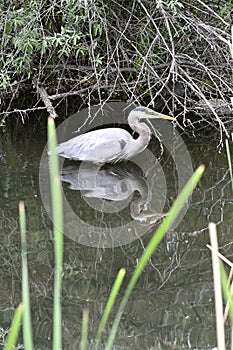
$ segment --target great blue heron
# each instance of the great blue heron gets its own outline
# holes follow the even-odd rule
[[[141,152],[148,146],[151,136],[151,132],[149,126],[144,123],[140,123],[139,120],[143,118],[155,118],[159,119],[175,120],[175,118],[159,113],[145,107],[137,107],[130,112],[128,118],[128,124],[133,130],[139,134],[138,138],[134,139],[129,132],[121,128],[108,128],[91,131],[71,139],[58,145],[56,150],[59,155],[65,158],[82,161],[91,162],[95,164],[113,163],[116,162],[129,159]]]

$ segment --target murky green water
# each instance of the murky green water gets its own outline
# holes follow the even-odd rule
[[[225,152],[219,153],[213,136],[209,141],[183,136],[194,168],[203,162],[206,166],[205,175],[193,195],[186,214],[177,227],[170,231],[151,259],[140,279],[127,306],[119,327],[115,349],[212,349],[215,345],[215,322],[211,262],[210,253],[206,246],[209,242],[208,231],[208,222],[212,221],[218,223],[219,242],[222,253],[232,260],[232,232],[233,228],[232,209],[232,193]],[[46,142],[46,132],[41,132],[39,136],[24,137],[12,143],[10,137],[2,136],[0,161],[1,165],[0,232],[1,277],[0,294],[0,326],[5,329],[9,327],[15,308],[21,300],[21,264],[18,216],[18,201],[24,199],[27,209],[28,250],[33,327],[37,349],[51,349],[52,343],[53,254],[52,225],[41,198],[39,183],[39,166]],[[88,308],[90,320],[90,338],[94,338],[106,300],[118,270],[122,267],[126,268],[127,274],[115,308],[111,317],[112,321],[125,287],[139,259],[158,224],[144,225],[143,234],[126,244],[108,248],[99,243],[84,245],[80,237],[76,239],[69,234],[65,235],[63,290],[63,329],[64,349],[78,349],[83,308]],[[125,226],[126,235],[130,223],[134,222],[129,207],[131,201],[117,212],[107,207],[110,212],[104,213],[90,206],[79,191],[72,192],[64,183],[65,200],[77,202],[75,210],[86,225],[88,221],[94,227],[111,229]],[[177,171],[165,153],[160,158],[167,190],[163,204],[166,211],[177,195],[178,187]],[[158,145],[152,142],[149,149],[159,153]],[[133,164],[133,174],[137,173]],[[141,221],[137,224],[140,230]]]

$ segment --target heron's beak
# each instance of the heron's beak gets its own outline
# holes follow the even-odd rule
[[[165,115],[154,111],[150,112],[146,112],[145,114],[145,118],[151,119],[154,118],[159,119],[172,120],[172,121],[176,120],[176,118]]]
[[[134,218],[142,223],[147,223],[152,224],[160,222],[169,214],[167,213],[142,213]]]

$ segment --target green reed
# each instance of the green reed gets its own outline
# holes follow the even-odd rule
[[[211,250],[212,260],[213,277],[214,291],[215,307],[216,329],[216,341],[217,345],[216,349],[221,350],[226,350],[225,334],[227,334],[225,331],[226,322],[228,315],[230,320],[231,330],[231,349],[233,349],[233,296],[231,283],[233,270],[233,265],[230,260],[220,253],[218,249],[218,238],[217,231],[215,223],[209,223],[209,233],[211,245],[206,246]],[[227,277],[223,263],[223,262],[227,264],[231,268],[229,277]],[[225,310],[223,313],[223,300],[222,293],[225,300]]]
[[[112,349],[113,344],[120,320],[124,310],[127,302],[145,266],[154,252],[165,235],[167,231],[175,220],[188,198],[198,183],[204,171],[204,166],[201,164],[191,177],[179,195],[169,211],[167,216],[154,234],[140,259],[136,268],[129,282],[113,323],[113,325],[106,344],[105,350],[109,350]]]
[[[231,326],[233,327],[233,296],[228,279],[224,266],[222,262],[220,262],[220,268],[221,280],[223,292],[224,299],[229,308],[229,317]]]
[[[29,350],[33,349],[33,342],[32,329],[31,316],[30,297],[30,293],[28,273],[27,249],[26,238],[26,221],[24,201],[20,201],[19,206],[20,231],[21,237],[21,245],[22,267],[22,300],[24,309],[23,312],[23,332],[24,346],[25,350]]]
[[[26,221],[24,201],[19,202],[19,220],[20,226],[21,246],[22,268],[22,300],[23,302],[19,305],[14,317],[9,335],[7,338],[6,345],[3,350],[13,349],[17,339],[20,328],[22,315],[23,317],[23,334],[24,346],[25,350],[29,350],[33,349],[32,324],[31,320],[30,295],[29,283],[28,272],[27,249],[26,242]]]
[[[89,314],[88,310],[85,309],[83,312],[82,324],[81,339],[80,346],[80,350],[85,350],[87,349],[88,339],[88,328]]]
[[[59,162],[58,157],[56,153],[56,148],[57,144],[55,124],[53,118],[49,117],[48,122],[48,139],[49,161],[50,184],[51,188],[51,201],[53,217],[54,250],[55,271],[54,274],[54,299],[53,322],[53,350],[62,350],[62,321],[61,323],[62,316],[61,303],[62,283],[63,261],[63,212],[62,193],[62,189],[59,174]]]
[[[20,303],[15,313],[14,317],[12,321],[11,328],[7,338],[6,343],[3,349],[4,350],[11,350],[15,348],[15,346],[18,336],[20,328],[23,311],[23,305],[21,304]]]
[[[123,267],[118,273],[112,288],[108,299],[106,304],[105,309],[98,328],[96,336],[95,343],[96,347],[98,347],[101,337],[108,319],[111,311],[115,302],[118,292],[122,284],[126,271]]]

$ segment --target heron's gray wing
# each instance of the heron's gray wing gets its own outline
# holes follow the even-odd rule
[[[132,138],[130,134],[126,130],[118,128],[108,128],[90,132],[76,137],[57,146],[57,153],[63,157],[71,159],[87,161],[91,161],[95,163],[99,163],[109,161],[114,161],[121,157],[124,153],[126,147]]]

